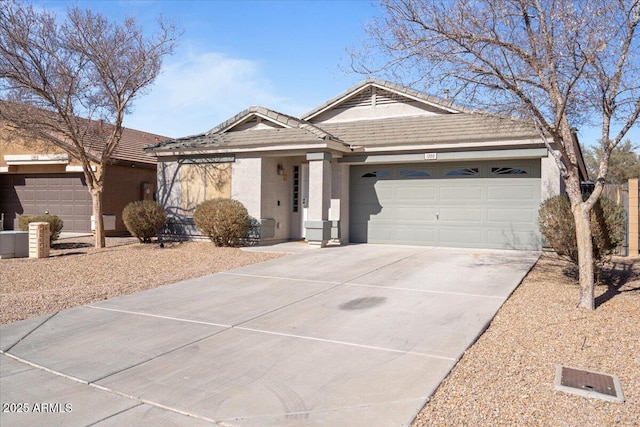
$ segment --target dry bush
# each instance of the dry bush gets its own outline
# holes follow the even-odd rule
[[[50,225],[50,245],[59,238],[62,229],[64,225],[64,223],[62,219],[56,215],[44,214],[46,215],[32,215],[34,216],[23,215],[18,218],[18,226],[21,231],[29,231],[29,224],[35,222],[48,222]]]
[[[217,199],[206,200],[197,206],[194,213],[194,221],[197,227],[217,246],[238,246],[247,235],[250,225],[250,218],[246,209],[242,203],[236,200],[223,198],[215,198]]]
[[[157,202],[149,200],[139,201],[129,203],[124,209],[122,214],[124,223],[130,233],[144,243],[150,243],[152,238],[160,231],[166,222],[167,216],[162,206]]]
[[[540,231],[544,235],[547,245],[554,249],[556,253],[578,266],[578,253],[575,224],[568,197],[564,195],[558,195],[544,201],[541,205],[539,216]],[[594,207],[591,213],[591,221],[594,263],[596,270],[600,270],[603,264],[608,260],[615,249],[624,241],[625,233],[625,216],[624,209],[606,198],[601,197]]]

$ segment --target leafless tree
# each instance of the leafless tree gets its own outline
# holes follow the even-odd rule
[[[561,171],[571,203],[579,249],[580,307],[594,309],[594,274],[590,220],[590,213],[602,192],[612,151],[638,119],[640,112],[640,43],[638,35],[640,0],[382,0],[385,15],[368,26],[370,43],[352,55],[354,69],[359,72],[387,74],[441,88],[493,112],[519,116],[535,124]],[[578,162],[580,150],[575,138],[575,128],[596,123],[601,127],[601,159],[593,193],[584,201],[581,192]]]
[[[105,243],[102,215],[102,198],[104,183],[104,166],[108,164],[121,139],[123,118],[134,99],[150,86],[160,72],[163,57],[173,52],[179,35],[174,26],[160,20],[158,33],[146,36],[133,18],[127,18],[121,23],[110,22],[105,16],[75,7],[70,8],[62,20],[52,13],[23,2],[4,0],[0,5],[0,117],[12,127],[12,134],[42,140],[62,149],[81,163],[92,199],[95,224],[96,247],[104,247]],[[100,165],[95,171],[92,167],[92,161]]]

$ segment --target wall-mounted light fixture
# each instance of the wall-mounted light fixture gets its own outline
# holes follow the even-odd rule
[[[279,163],[277,165],[277,174],[279,175],[283,175],[284,171],[283,165]]]

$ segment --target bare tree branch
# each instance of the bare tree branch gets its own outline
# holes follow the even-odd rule
[[[92,169],[92,164],[107,166],[122,137],[122,122],[132,102],[151,85],[160,72],[163,58],[174,51],[179,34],[173,25],[160,21],[158,33],[147,37],[132,17],[120,24],[109,22],[105,16],[75,7],[68,9],[65,19],[60,21],[53,13],[16,0],[4,0],[0,9],[0,112],[0,118],[18,130],[17,135],[42,140],[62,149],[81,163],[89,190],[92,195],[96,225],[96,247],[105,246],[101,204],[104,179],[103,168]]]
[[[404,72],[413,80],[445,87],[453,93],[490,111],[505,115],[514,115],[529,121],[535,126],[559,166],[571,201],[580,248],[581,305],[593,309],[593,282],[592,247],[589,214],[603,190],[611,152],[637,122],[640,115],[640,43],[637,30],[640,19],[640,0],[449,0],[381,0],[386,16],[373,22],[367,30],[372,42],[363,52],[352,52],[352,69],[357,70],[375,70],[396,76]],[[602,128],[600,165],[594,191],[585,202],[581,193],[581,151],[575,135],[576,128],[593,122],[598,117]],[[611,139],[613,125],[619,129]]]

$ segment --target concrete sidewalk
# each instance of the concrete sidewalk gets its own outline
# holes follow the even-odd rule
[[[171,425],[282,426],[316,425],[345,426],[377,426],[408,425],[469,345],[473,343],[538,258],[540,253],[379,245],[354,245],[307,251],[242,268],[3,326],[0,330],[0,385],[3,407],[0,425]]]

